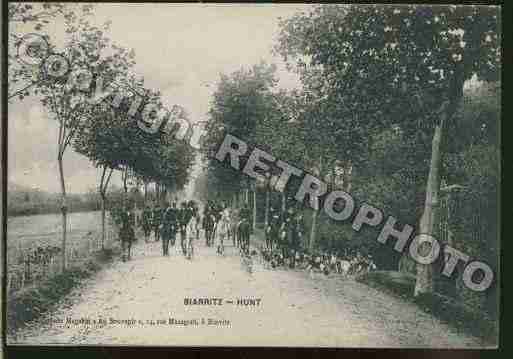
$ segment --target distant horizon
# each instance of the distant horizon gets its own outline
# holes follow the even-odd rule
[[[35,185],[32,187],[14,182],[8,179],[7,188],[7,192],[16,191],[37,191],[49,194],[61,195],[60,191],[52,191],[40,188]],[[75,195],[86,194],[89,192],[81,192],[67,191],[67,195]],[[107,193],[111,190],[115,188],[116,189],[123,189],[123,187],[118,185],[113,184],[109,185],[109,189]],[[91,187],[90,190],[97,191],[96,188]]]
[[[47,194],[56,195],[60,196],[62,194],[58,191],[51,191],[39,188],[35,185],[31,187],[26,185],[21,184],[8,180],[7,185],[7,193],[12,192],[21,192],[28,191],[33,192],[38,191]],[[87,191],[98,192],[97,188],[92,187],[85,192],[81,192],[67,191],[67,195],[79,195],[88,194]],[[123,190],[122,186],[114,184],[110,184],[107,191],[107,195],[113,190]],[[190,181],[185,188],[177,192],[185,192],[188,197],[190,196],[194,197],[192,191],[187,193],[187,189],[190,182],[192,188],[193,181]],[[148,189],[149,192],[154,192],[154,188],[150,186]],[[134,188],[136,186],[130,186],[130,188]]]

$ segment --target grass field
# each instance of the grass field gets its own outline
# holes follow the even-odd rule
[[[62,219],[60,214],[47,214],[43,215],[38,215],[9,217],[7,225],[7,263],[14,263],[17,255],[21,252],[37,248],[39,246],[61,246],[62,232]],[[99,238],[101,229],[101,214],[98,210],[93,212],[78,212],[68,214],[68,227],[67,246],[69,249],[82,244],[87,240],[91,240],[95,238]],[[111,231],[107,230],[107,236],[114,234]]]
[[[11,217],[8,218],[7,229],[7,249],[22,247],[27,248],[39,245],[60,245],[62,230],[62,218],[60,214],[47,214],[43,215],[38,215]],[[68,215],[69,244],[90,232],[93,233],[100,230],[101,222],[100,212],[88,212],[72,213]]]
[[[39,255],[36,250],[39,246],[43,251],[49,247],[56,247],[60,250],[62,243],[62,219],[60,214],[46,214],[44,215],[36,215],[9,217],[7,225],[7,250],[8,286],[10,291],[18,291],[24,288],[29,284],[33,284],[52,277],[61,272],[62,256],[55,252],[48,257]],[[68,228],[66,246],[66,260],[68,267],[83,265],[89,258],[93,254],[101,248],[101,211],[77,212],[68,214]],[[105,248],[111,248],[117,237],[115,230],[110,224],[110,219],[107,214],[106,223],[106,229]]]

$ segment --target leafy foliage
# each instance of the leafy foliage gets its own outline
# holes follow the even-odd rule
[[[262,63],[250,69],[242,69],[228,76],[222,75],[209,112],[209,120],[205,129],[207,134],[203,141],[203,152],[207,160],[209,179],[215,183],[208,188],[224,194],[232,194],[245,187],[251,182],[239,171],[234,170],[226,163],[219,163],[214,156],[227,133],[236,136],[251,146],[257,142],[255,135],[258,125],[268,120],[270,111],[270,104],[271,90],[275,84],[275,67]],[[244,157],[247,159],[249,153]]]

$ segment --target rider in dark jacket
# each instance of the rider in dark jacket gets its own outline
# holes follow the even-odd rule
[[[291,239],[290,246],[292,251],[291,255],[292,259],[291,266],[295,268],[296,255],[301,248],[301,245],[305,231],[305,226],[302,213],[299,211],[297,211],[294,216],[292,222],[291,234],[290,241]]]
[[[290,247],[292,242],[293,220],[295,214],[294,209],[290,206],[280,217],[279,244],[284,259],[289,257],[290,253]]]
[[[245,252],[249,251],[249,243],[251,228],[250,222],[251,216],[251,211],[246,203],[240,211],[240,220],[238,228],[238,236],[239,236],[242,248]]]
[[[152,226],[152,212],[149,206],[147,205],[146,205],[142,213],[142,227],[144,234],[146,243],[147,242],[148,242]]]
[[[169,255],[168,248],[169,250],[169,241],[173,246],[175,244],[176,234],[178,227],[176,204],[173,202],[172,206],[168,206],[164,212],[162,220],[161,231],[162,242],[163,248],[163,255],[165,256]]]
[[[177,216],[178,224],[180,235],[180,241],[182,249],[182,250],[184,257],[187,253],[186,246],[186,228],[190,218],[190,211],[187,207],[187,205],[185,202],[181,202],[181,207],[178,211]]]
[[[249,222],[251,218],[251,212],[247,204],[245,204],[243,208],[242,208],[240,212],[240,216],[242,220],[246,220]]]
[[[160,227],[162,219],[162,209],[159,204],[156,204],[153,211],[153,219],[152,223],[153,225],[155,237],[155,241],[159,241],[160,237]]]
[[[131,259],[131,247],[132,243],[135,239],[135,235],[133,227],[132,220],[133,215],[127,205],[125,207],[120,214],[120,227],[119,236],[121,241],[123,254],[122,255],[122,260],[125,261]]]
[[[273,248],[273,244],[276,245],[279,239],[280,217],[278,210],[271,206],[269,213],[268,226],[266,229],[266,240],[268,248],[272,253]]]
[[[207,247],[209,244],[209,221],[210,207],[210,203],[208,200],[207,203],[204,208],[203,210],[202,221],[202,227],[205,232],[205,242]]]

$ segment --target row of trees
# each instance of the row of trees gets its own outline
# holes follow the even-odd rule
[[[500,13],[497,8],[480,6],[429,6],[321,5],[306,13],[300,13],[289,19],[282,21],[276,51],[300,77],[303,89],[289,92],[275,90],[274,67],[263,64],[222,77],[214,97],[203,150],[207,158],[208,186],[229,197],[249,184],[248,179],[224,163],[217,162],[213,155],[227,132],[271,153],[278,158],[317,175],[331,185],[352,193],[357,199],[378,205],[404,223],[418,223],[417,232],[438,236],[441,190],[448,188],[467,188],[466,193],[477,201],[487,198],[488,207],[484,213],[488,218],[497,218],[498,142],[497,136],[500,90]],[[321,241],[326,230],[343,234],[345,238],[355,238],[347,225],[334,226],[314,210],[311,217],[308,248],[312,250],[319,244],[318,221],[327,222],[320,231]],[[434,285],[432,266],[417,265],[415,295],[432,292]],[[459,229],[454,215],[451,222],[455,238],[460,233],[461,249],[466,250],[467,235]],[[492,235],[480,238],[482,248],[496,245],[497,238]],[[284,190],[293,193],[298,186],[292,183]],[[497,264],[497,253],[492,251],[489,257]],[[365,234],[359,234],[361,246],[365,244]],[[393,260],[397,266],[399,259],[396,255]]]
[[[67,198],[63,156],[70,147],[89,158],[101,172],[98,190],[102,205],[102,244],[105,237],[105,219],[107,192],[113,171],[121,171],[126,197],[130,182],[138,186],[154,182],[161,196],[168,190],[179,190],[185,185],[194,160],[193,149],[184,142],[175,140],[173,131],[161,131],[151,134],[141,130],[138,125],[138,120],[149,125],[146,120],[155,121],[159,111],[163,109],[161,93],[144,86],[144,79],[134,74],[135,52],[114,43],[108,36],[109,22],[97,27],[90,20],[94,10],[93,5],[32,4],[10,3],[9,8],[9,18],[12,24],[23,22],[23,32],[12,31],[9,52],[9,100],[22,100],[28,96],[37,96],[50,117],[58,122],[57,153],[61,193],[62,233],[62,269],[66,270]],[[40,66],[29,65],[20,60],[17,49],[24,33],[35,31],[39,32],[46,40],[52,53],[59,53],[69,62],[70,68],[76,75],[75,81],[68,76],[54,78]],[[44,32],[44,25],[57,17],[63,21],[65,34],[63,47],[58,49]],[[171,114],[184,118],[186,114],[183,108],[176,105]],[[143,116],[142,108],[151,103],[150,116]],[[98,101],[94,99],[103,89],[105,97]],[[130,111],[134,103],[139,104],[139,111]],[[107,86],[115,84],[116,90],[110,92]],[[32,49],[32,54],[44,49]]]

